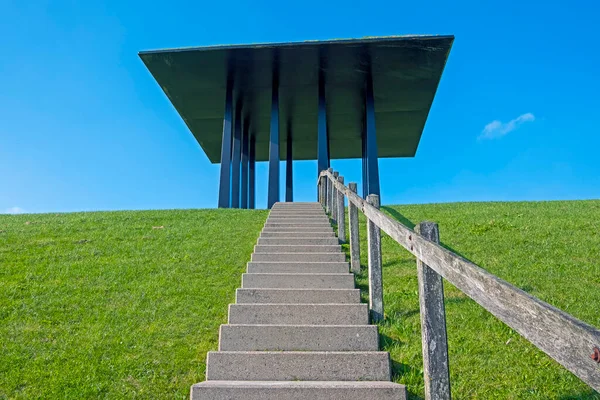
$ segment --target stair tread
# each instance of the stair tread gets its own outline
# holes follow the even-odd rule
[[[377,327],[372,325],[308,325],[304,324],[288,325],[246,324],[227,324],[220,327],[219,351],[378,351],[378,336]]]
[[[291,304],[327,304],[331,303],[340,304],[353,304],[360,303],[360,289],[337,289],[293,288],[239,288],[236,292],[236,303],[241,304],[253,304],[257,303],[262,304],[282,304],[286,303]]]
[[[207,380],[278,380],[353,381],[381,381],[390,379],[391,368],[388,353],[377,351],[346,351],[340,352],[326,351],[218,351],[208,353],[207,364]]]
[[[362,303],[350,304],[265,304],[256,303],[252,304],[230,304],[228,320],[229,324],[265,324],[288,325],[368,325],[369,314],[367,305]]]
[[[348,400],[405,400],[407,396],[405,386],[387,381],[371,381],[367,382],[353,381],[206,381],[192,386],[191,393],[191,400],[278,400],[282,399],[291,400],[337,400],[341,399]]]

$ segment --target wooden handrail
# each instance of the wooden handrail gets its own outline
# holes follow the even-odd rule
[[[416,257],[484,308],[528,340],[594,389],[600,391],[600,364],[592,358],[595,349],[600,348],[600,330],[527,293],[483,269],[472,262],[427,239],[369,204],[343,184],[337,181],[329,171],[322,171],[320,177],[326,177],[336,190],[342,193],[372,222]]]

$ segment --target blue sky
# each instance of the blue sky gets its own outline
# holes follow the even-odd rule
[[[403,34],[454,34],[456,39],[415,159],[380,159],[383,204],[466,201],[579,199],[600,198],[600,165],[598,161],[600,114],[600,50],[595,30],[600,3],[592,1],[457,1],[401,2],[305,1],[301,2],[247,1],[218,2],[180,1],[160,2],[136,1],[45,1],[1,0],[0,11],[0,212],[54,212],[86,210],[200,208],[217,206],[218,166],[211,164],[138,57],[138,51],[158,48],[223,44],[291,41]],[[298,162],[294,164],[296,201],[315,199],[315,162]],[[333,166],[350,181],[360,181],[360,160],[333,161]],[[266,164],[257,164],[257,207],[266,207]]]

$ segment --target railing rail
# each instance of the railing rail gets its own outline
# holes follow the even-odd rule
[[[344,185],[331,170],[320,172],[318,183],[323,193],[332,193],[331,199],[342,196],[342,203],[335,201],[334,211],[339,203],[343,205],[343,197],[348,198],[349,210],[354,207],[362,212],[370,223],[383,231],[416,257],[426,271],[428,268],[451,283],[484,308],[528,340],[594,389],[600,391],[600,360],[596,355],[600,346],[600,330],[525,292],[435,242],[412,230],[379,210],[378,205],[374,206]],[[444,326],[427,326],[439,324],[440,319],[433,315],[420,315],[423,325],[422,331],[434,337],[423,337],[424,360],[428,358],[426,353],[433,352],[430,347],[431,341],[442,339],[445,341],[446,332],[445,319],[442,319]],[[442,379],[447,370],[440,375],[425,366],[426,399],[444,399],[450,397],[449,382],[448,382],[448,394],[439,393],[443,388],[436,389],[436,379]],[[439,293],[442,284],[423,288],[423,283],[420,282],[421,311],[428,313],[424,299],[431,298],[431,293],[423,293],[423,290],[433,290]],[[330,196],[319,196],[327,211],[333,209],[329,203]],[[350,229],[350,243],[358,243],[358,238],[353,238],[352,235],[357,235],[358,230]],[[442,298],[441,310],[438,309],[435,312],[444,314]],[[341,216],[338,216],[335,219],[343,218],[344,209],[342,205]],[[381,310],[375,310],[383,315],[383,304],[381,305]],[[369,270],[378,266],[369,265]],[[419,279],[426,279],[419,273]],[[382,288],[374,288],[375,292]],[[370,280],[370,286],[374,283]]]

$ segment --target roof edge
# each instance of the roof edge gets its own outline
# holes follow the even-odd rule
[[[453,41],[455,37],[454,35],[392,35],[390,36],[368,36],[361,38],[330,39],[326,40],[312,40],[293,42],[252,43],[246,44],[224,45],[194,46],[174,48],[169,48],[139,51],[137,55],[141,56],[162,53],[221,50],[253,48],[254,49],[258,48],[293,47],[316,45],[338,44],[379,42],[405,40],[422,40],[445,39]]]

